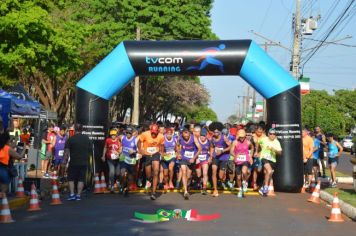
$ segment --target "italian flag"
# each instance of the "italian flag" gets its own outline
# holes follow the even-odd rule
[[[299,81],[301,90],[301,93],[302,95],[310,93],[310,78],[303,77],[303,79],[302,77]]]

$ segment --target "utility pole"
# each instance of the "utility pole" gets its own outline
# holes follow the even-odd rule
[[[131,124],[138,125],[139,123],[139,100],[140,84],[140,80],[139,76],[136,76],[134,80],[134,92],[133,101],[134,99],[133,108]],[[136,40],[138,40],[139,41],[141,37],[140,27],[137,27],[136,30]]]
[[[299,67],[301,54],[300,47],[302,34],[301,31],[301,12],[300,14],[301,8],[301,0],[296,0],[296,12],[294,16],[293,25],[294,33],[293,44],[292,57],[291,66],[292,76],[296,79],[298,80],[299,76]]]

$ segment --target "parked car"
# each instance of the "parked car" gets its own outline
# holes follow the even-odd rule
[[[346,136],[342,141],[342,145],[345,151],[352,151],[353,143],[353,137],[351,136]]]

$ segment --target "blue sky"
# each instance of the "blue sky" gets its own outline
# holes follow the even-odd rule
[[[295,10],[295,0],[251,0],[247,1],[237,0],[215,0],[211,15],[212,25],[212,29],[220,39],[252,39],[259,43],[263,43],[266,41],[258,37],[248,31],[253,30],[264,36],[289,48],[292,46],[292,31],[291,27],[292,15]],[[311,89],[323,89],[332,93],[333,90],[342,89],[349,89],[356,88],[356,47],[350,47],[330,44],[329,46],[323,47],[305,64],[304,71],[305,76],[311,78]],[[247,85],[239,76],[229,76],[227,77],[201,77],[201,81],[206,87],[210,93],[211,97],[210,107],[217,113],[219,120],[224,121],[232,114],[237,114],[238,104],[243,101],[237,97],[244,95],[244,91]],[[317,43],[309,39],[321,39],[328,30],[330,26],[338,17],[349,1],[342,0],[338,1],[334,0],[302,0],[302,17],[306,18],[312,16],[322,15],[318,24],[319,28],[315,31],[313,35],[304,37],[302,49],[306,49],[312,47]],[[353,15],[347,25],[347,20],[331,34],[327,41],[331,41],[343,38],[347,36],[353,37],[339,42],[348,45],[356,45],[356,4],[354,4],[350,13]],[[278,62],[288,71],[291,55],[287,50],[275,46],[268,49],[268,54]]]

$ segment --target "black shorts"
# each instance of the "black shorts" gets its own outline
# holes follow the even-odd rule
[[[276,163],[266,159],[262,159],[261,162],[262,160],[262,165],[265,166],[266,164],[270,164],[272,169],[276,169],[275,168]]]
[[[133,175],[135,172],[135,166],[137,165],[133,164],[128,164],[125,162],[123,162],[120,166],[120,170],[122,174],[125,172],[130,173],[128,174]]]
[[[304,174],[307,175],[312,175],[313,159],[308,159],[306,163],[304,163]]]
[[[224,161],[214,158],[213,157],[212,165],[214,165],[219,166],[217,167],[221,170],[226,170],[227,168],[228,160]]]
[[[331,167],[331,164],[333,166],[337,166],[339,162],[339,157],[335,157],[333,158],[328,158],[328,163]]]
[[[87,166],[77,166],[69,165],[68,170],[68,181],[73,181],[84,182],[85,180],[86,173],[87,169]]]
[[[143,161],[143,166],[146,166],[144,167],[152,165],[152,161],[156,161],[160,162],[161,157],[160,154],[161,153],[156,153],[152,155],[147,156],[149,155],[145,155],[142,157]]]
[[[313,159],[313,167],[319,167],[319,164],[318,159]]]
[[[187,160],[180,160],[180,166],[185,165],[191,170],[194,170],[195,169],[195,165],[197,164],[193,163],[189,163],[191,162]]]
[[[236,165],[236,173],[237,175],[241,175],[242,173],[242,167],[246,166],[248,168],[250,167],[250,163],[247,161],[243,162],[242,164],[238,165]]]

